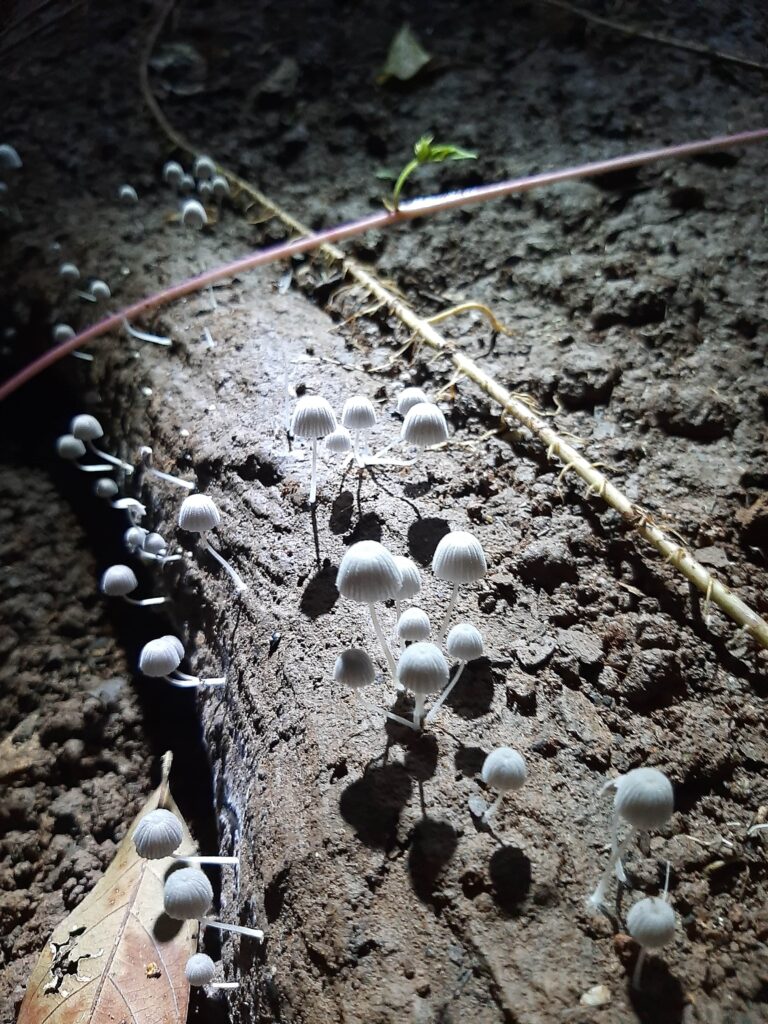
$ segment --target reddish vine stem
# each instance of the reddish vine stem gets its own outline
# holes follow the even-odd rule
[[[686,157],[768,140],[768,127],[744,132],[644,151],[567,168],[434,196],[418,198],[402,204],[397,211],[382,210],[361,219],[266,248],[171,286],[141,300],[83,330],[70,339],[52,348],[23,368],[0,386],[0,401],[5,399],[38,374],[75,350],[149,311],[169,304],[187,295],[248,270],[357,236],[370,230],[393,226],[399,223],[453,209],[461,208],[563,182],[627,170],[665,159]]]

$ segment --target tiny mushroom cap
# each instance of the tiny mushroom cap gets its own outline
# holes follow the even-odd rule
[[[164,888],[164,908],[167,915],[176,920],[198,919],[206,915],[213,901],[213,890],[210,882],[204,873],[196,868],[182,868],[168,875]]]
[[[464,622],[454,626],[447,635],[446,647],[449,657],[461,662],[467,662],[482,657],[484,650],[483,640],[480,632],[472,623]]]
[[[358,395],[349,398],[345,401],[342,412],[342,425],[350,430],[369,430],[376,424],[376,416],[374,408],[371,402],[367,397]]]
[[[75,264],[71,262],[63,262],[59,268],[59,276],[65,280],[71,282],[79,280],[80,276],[79,270]]]
[[[431,629],[431,625],[428,615],[421,609],[412,607],[404,611],[397,622],[397,632],[400,639],[406,641],[424,641],[428,639]]]
[[[196,987],[201,986],[205,986],[211,982],[215,973],[215,965],[212,959],[207,955],[203,953],[195,953],[187,961],[185,968],[185,976],[189,984]]]
[[[213,189],[212,182],[208,180],[200,180],[197,185],[197,190],[202,200],[206,201],[210,199],[213,194]]]
[[[81,414],[74,417],[71,422],[70,427],[71,434],[77,438],[84,441],[93,441],[103,436],[103,430],[99,422],[94,416],[87,414]]]
[[[394,560],[402,576],[402,582],[400,590],[396,596],[396,600],[410,600],[419,594],[421,590],[421,580],[418,568],[412,561],[405,556],[395,555]]]
[[[443,688],[448,682],[448,666],[442,653],[436,645],[428,642],[419,641],[408,647],[400,657],[397,668],[397,679],[406,688],[418,695],[433,693]]]
[[[193,173],[196,177],[204,179],[209,179],[213,177],[215,173],[215,164],[212,158],[206,155],[201,155],[196,158],[193,167]]]
[[[330,451],[336,454],[343,454],[349,451],[352,447],[352,442],[349,430],[345,427],[340,425],[327,436],[325,443],[326,448]]]
[[[343,597],[356,602],[372,604],[396,597],[402,585],[402,575],[391,553],[382,545],[375,541],[361,541],[352,545],[342,558],[335,583],[339,592]]]
[[[178,655],[180,662],[184,657],[185,653],[183,644],[179,638],[173,635],[164,635],[161,639],[165,641],[171,645]]]
[[[107,283],[100,279],[94,279],[89,286],[89,292],[95,299],[104,300],[111,297],[111,291]]]
[[[52,337],[55,342],[64,342],[75,336],[75,331],[70,325],[63,323],[56,323],[52,329]]]
[[[182,842],[183,834],[182,826],[177,816],[167,809],[159,808],[149,812],[141,818],[132,837],[137,852],[140,857],[151,860],[163,859],[172,855]]]
[[[80,458],[85,454],[85,445],[80,439],[71,434],[64,434],[59,437],[56,442],[56,449],[59,456],[66,459],[73,460]]]
[[[11,144],[2,144],[0,147],[0,170],[19,170],[23,165],[21,159],[16,149]]]
[[[214,196],[219,199],[223,198],[229,195],[230,191],[229,183],[225,177],[221,175],[215,175],[211,181],[211,185]]]
[[[194,494],[186,497],[182,503],[179,513],[178,522],[180,528],[190,532],[202,533],[215,528],[221,524],[221,517],[217,507],[213,500],[205,494]]]
[[[437,405],[430,403],[418,403],[410,408],[405,417],[401,430],[401,439],[419,447],[427,447],[444,442],[448,437],[447,425],[443,414]]]
[[[167,543],[163,537],[158,532],[151,532],[145,537],[143,545],[144,550],[152,554],[156,554],[163,555],[167,550]]]
[[[122,184],[118,190],[118,199],[126,205],[138,203],[138,196],[135,188],[128,184]]]
[[[181,214],[181,221],[183,225],[196,229],[201,229],[207,225],[208,220],[206,212],[203,206],[198,200],[192,199],[188,199],[183,204]]]
[[[116,564],[108,568],[101,577],[100,586],[101,591],[108,596],[125,596],[137,588],[138,582],[136,575],[130,567],[122,564]]]
[[[327,400],[319,396],[303,396],[298,400],[291,417],[290,428],[291,434],[297,437],[315,439],[331,434],[336,428],[337,424],[335,415]]]
[[[483,763],[481,775],[484,783],[502,792],[518,790],[523,786],[527,777],[527,769],[525,761],[521,754],[509,747],[499,747],[490,752]]]
[[[94,493],[98,498],[108,499],[113,497],[118,494],[119,490],[117,483],[109,477],[104,477],[96,480],[94,487]]]
[[[639,900],[631,907],[627,915],[627,927],[630,935],[643,949],[658,949],[670,943],[674,937],[676,922],[675,910],[663,897],[650,897]]]
[[[375,669],[372,660],[364,650],[357,648],[351,648],[343,651],[337,658],[334,665],[333,674],[334,681],[344,684],[352,689],[356,689],[372,684],[375,680]]]
[[[476,581],[483,577],[487,570],[486,558],[481,544],[472,534],[462,531],[452,531],[444,536],[438,544],[433,557],[432,568],[435,575],[439,578],[455,584],[463,584]]]
[[[656,768],[641,767],[632,770],[612,781],[608,786],[615,788],[614,808],[623,819],[636,828],[642,831],[658,828],[668,821],[674,810],[674,796],[672,786],[666,775]]]
[[[163,180],[167,183],[173,186],[177,186],[180,184],[184,174],[182,166],[176,161],[168,161],[163,165],[162,174]]]
[[[430,404],[428,397],[422,389],[418,387],[409,387],[400,392],[398,397],[396,409],[397,413],[404,416],[416,405],[423,404]]]
[[[139,658],[139,671],[148,676],[158,678],[165,676],[177,669],[183,656],[183,647],[181,655],[177,646],[172,642],[175,638],[164,636],[150,641],[142,648]]]
[[[133,549],[142,547],[148,532],[145,528],[137,526],[130,526],[125,532],[123,536],[123,540],[125,544],[129,549]]]

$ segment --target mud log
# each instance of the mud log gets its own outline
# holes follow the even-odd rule
[[[487,426],[467,404],[451,410],[453,441],[407,468],[378,467],[362,474],[321,457],[317,512],[308,509],[309,451],[299,442],[290,446],[285,429],[285,384],[325,395],[337,410],[351,393],[369,394],[382,412],[372,448],[395,439],[400,425],[391,412],[406,374],[368,375],[359,361],[386,362],[391,349],[374,344],[370,355],[346,346],[329,319],[299,294],[276,294],[277,269],[217,290],[217,309],[204,294],[173,310],[171,352],[124,341],[105,347],[92,369],[103,403],[94,407],[123,456],[151,442],[156,467],[196,478],[223,513],[216,544],[250,587],[240,599],[220,566],[175,527],[181,492],[145,481],[137,495],[149,508],[146,525],[180,541],[188,553],[184,562],[162,570],[194,671],[206,676],[226,670],[227,688],[194,693],[213,767],[222,854],[241,850],[241,872],[223,875],[222,912],[226,919],[267,929],[264,947],[225,939],[224,950],[243,983],[232,995],[233,1023],[279,1020],[309,1024],[415,1021],[542,1022],[585,1014],[580,997],[607,1000],[606,1021],[634,1019],[627,977],[635,954],[613,941],[609,919],[589,913],[585,902],[606,855],[608,807],[596,795],[605,779],[638,763],[659,763],[669,770],[688,813],[651,857],[634,854],[639,888],[655,891],[658,858],[668,856],[683,879],[677,898],[696,899],[698,871],[710,855],[679,834],[706,828],[707,808],[696,801],[728,768],[735,747],[725,719],[689,697],[711,685],[717,665],[683,615],[684,589],[670,569],[664,611],[645,618],[679,637],[679,650],[623,648],[622,618],[603,622],[608,603],[621,595],[600,535],[572,514],[551,529],[536,508],[530,477],[509,440],[476,441]],[[488,579],[460,594],[456,620],[469,617],[484,634],[488,656],[469,665],[437,724],[421,736],[363,710],[330,679],[334,658],[344,646],[364,646],[386,672],[365,609],[339,599],[334,583],[337,566],[349,543],[375,538],[423,567],[422,607],[439,623],[450,593],[428,570],[436,543],[449,528],[471,529],[489,554]],[[525,789],[504,802],[490,831],[473,818],[468,801],[485,796],[478,774],[486,752],[503,743],[520,748],[531,770]],[[701,978],[707,958],[677,946],[654,961],[653,983],[676,1013],[683,1004],[676,970]],[[406,715],[411,705],[386,682],[377,701]],[[747,742],[756,721],[746,714],[736,727]],[[618,518],[605,511],[603,525],[620,530]],[[394,612],[384,609],[385,631],[393,629]]]
[[[223,513],[218,547],[244,577],[250,590],[238,601],[225,574],[183,534],[176,535],[189,552],[182,572],[167,566],[168,593],[179,595],[176,609],[194,671],[211,674],[226,666],[227,689],[195,694],[213,764],[224,852],[239,846],[242,866],[236,882],[225,876],[221,910],[229,920],[264,924],[269,935],[263,949],[231,942],[226,955],[238,955],[243,987],[234,995],[235,1019],[308,1021],[537,1020],[542,1000],[574,1006],[587,978],[617,971],[608,943],[585,943],[584,885],[571,885],[563,906],[565,881],[585,874],[577,865],[597,835],[567,838],[546,806],[559,781],[534,754],[529,786],[499,813],[496,836],[475,826],[467,799],[482,792],[478,781],[483,752],[504,742],[530,746],[535,723],[510,710],[506,679],[507,625],[499,614],[485,614],[479,588],[460,596],[459,613],[478,622],[492,655],[466,671],[443,723],[421,737],[363,711],[330,680],[333,660],[343,645],[363,645],[380,661],[365,610],[338,600],[334,573],[347,544],[372,537],[425,566],[423,605],[436,622],[450,595],[428,572],[432,551],[448,527],[474,529],[496,564],[508,537],[492,524],[473,526],[449,489],[471,462],[493,462],[488,452],[459,449],[429,454],[409,470],[380,468],[358,480],[355,468],[340,479],[339,463],[321,463],[316,525],[307,505],[309,453],[298,443],[290,451],[284,425],[285,360],[292,384],[324,393],[337,409],[354,390],[374,394],[371,379],[325,359],[347,357],[330,321],[299,296],[271,297],[269,280],[253,279],[244,302],[234,306],[237,286],[210,312],[207,296],[175,311],[173,354],[144,347],[136,361],[122,343],[94,365],[105,407],[98,410],[113,438],[153,444],[156,466],[184,474],[191,468]],[[151,527],[173,537],[180,496],[174,489],[146,482],[141,493]],[[543,937],[567,952],[571,975],[530,955]],[[593,803],[594,782],[585,771],[571,793],[584,813]],[[400,424],[385,410],[377,434],[383,443],[396,436]],[[585,699],[579,704],[593,734],[610,738]],[[376,394],[392,409],[395,383]],[[392,684],[380,687],[382,704],[394,704]],[[203,326],[211,331],[214,349],[203,340]]]

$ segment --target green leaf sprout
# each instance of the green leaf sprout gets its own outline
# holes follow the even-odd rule
[[[405,165],[397,179],[393,191],[391,201],[391,208],[396,211],[399,205],[399,199],[404,183],[413,172],[423,164],[459,160],[476,159],[478,154],[450,144],[435,144],[432,135],[423,135],[414,146],[414,157]]]

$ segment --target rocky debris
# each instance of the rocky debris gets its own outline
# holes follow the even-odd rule
[[[631,327],[639,327],[662,322],[666,317],[668,299],[675,289],[667,282],[656,282],[624,280],[606,282],[602,285],[600,294],[592,310],[592,324],[596,330],[603,331],[618,324],[625,324]]]
[[[528,544],[518,558],[517,570],[522,580],[551,592],[559,585],[566,582],[574,582],[578,576],[575,560],[565,540],[560,537],[554,536],[535,540]]]
[[[738,509],[735,514],[736,520],[740,527],[742,543],[749,545],[768,549],[768,495],[762,495],[746,509]]]
[[[613,389],[620,377],[620,368],[608,352],[597,347],[580,346],[569,348],[563,362],[563,366],[557,378],[556,393],[561,402],[571,409],[592,408],[598,404],[604,405],[609,402]]]
[[[667,434],[703,441],[712,441],[732,433],[739,419],[738,411],[712,388],[701,385],[684,383],[667,383],[647,388],[643,397],[647,418]]]

